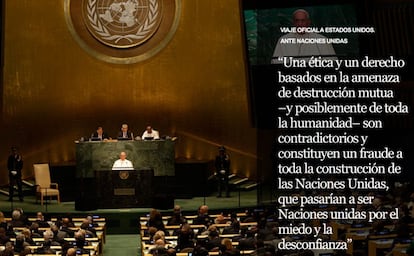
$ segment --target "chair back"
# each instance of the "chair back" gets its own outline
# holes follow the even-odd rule
[[[35,181],[35,185],[37,185],[44,188],[49,188],[51,184],[49,165],[50,164],[34,164],[34,171]]]

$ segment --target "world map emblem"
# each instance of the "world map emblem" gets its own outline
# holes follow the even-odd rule
[[[83,19],[90,33],[99,41],[107,45],[118,48],[124,48],[133,47],[142,44],[152,36],[157,30],[160,24],[162,16],[162,2],[157,0],[86,0],[83,5]]]
[[[181,10],[181,0],[64,0],[64,10],[66,22],[73,37],[83,49],[93,56],[101,60],[112,63],[123,64],[130,64],[145,60],[155,55],[165,47],[173,37],[178,27]]]

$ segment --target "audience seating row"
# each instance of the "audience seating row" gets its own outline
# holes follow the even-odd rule
[[[88,237],[84,239],[89,242],[90,245],[83,247],[91,252],[89,254],[84,254],[89,256],[92,255],[103,255],[103,246],[106,241],[106,218],[94,218],[93,221],[97,226],[93,227],[96,231],[97,237]],[[75,231],[79,230],[85,218],[86,217],[75,217],[71,219],[75,227],[70,227],[71,230]],[[28,246],[33,253],[38,249],[42,247],[42,243],[44,242],[44,238],[32,238],[34,242],[39,245]],[[13,227],[13,229],[16,234],[20,233],[24,229],[27,227]],[[62,246],[51,246],[51,249],[55,250],[61,255]],[[58,218],[54,217],[51,218],[49,223],[52,224],[57,222]],[[39,230],[43,231],[50,230],[50,227],[40,227]],[[34,217],[29,217],[28,220],[30,222],[34,222],[38,220]],[[65,238],[66,241],[71,242],[75,242],[75,238]],[[42,256],[46,256],[51,255],[49,254],[32,254],[30,255]],[[0,246],[0,251],[4,250],[6,246]],[[5,218],[5,221],[11,221],[11,218]],[[15,242],[15,238],[9,239],[13,242]],[[56,256],[56,254],[51,254],[52,255]]]
[[[147,223],[149,220],[149,216],[141,216],[139,219],[140,227],[141,241],[142,255],[149,256],[153,256],[150,254],[148,254],[149,249],[153,246],[150,242],[150,238],[146,232],[148,230]],[[179,225],[167,226],[168,220],[173,216],[165,215],[161,217],[163,219],[165,235],[166,235],[165,239],[172,244],[175,245],[177,244],[178,236],[173,235],[175,231],[181,228]],[[208,228],[204,225],[193,224],[193,220],[198,217],[195,215],[183,215],[187,222],[196,234],[200,230]],[[235,234],[221,234],[225,227],[229,227],[232,225],[229,223],[225,223],[223,224],[214,224],[217,228],[219,232],[220,238],[231,238],[238,237],[241,235],[239,233]],[[257,226],[257,222],[240,222],[240,227],[248,227],[249,229],[252,227]],[[245,250],[240,252],[243,255],[250,255],[254,250]],[[246,217],[246,213],[242,212],[243,213],[237,213],[238,220],[243,217]],[[210,214],[209,217],[213,220],[221,215],[218,214]],[[206,235],[197,235],[197,239],[206,239],[209,237]],[[209,255],[212,256],[219,255],[219,252],[209,252]],[[176,256],[188,256],[188,253],[177,253]],[[224,216],[224,220],[230,221],[232,219],[228,216]],[[240,243],[233,241],[232,244],[236,247]]]
[[[405,252],[409,245],[410,244],[394,243],[394,239],[397,238],[397,234],[393,232],[382,234],[377,234],[373,233],[373,227],[371,226],[352,227],[351,225],[347,224],[340,224],[336,222],[331,222],[330,224],[333,229],[333,235],[331,235],[331,240],[338,240],[338,235],[341,231],[345,233],[345,239],[350,239],[353,241],[348,244],[347,255],[354,255],[354,242],[363,242],[367,243],[368,247],[368,256],[373,256],[377,255],[377,250],[393,250],[391,254],[400,256],[407,255]],[[409,224],[410,230],[410,235],[414,237],[414,224]],[[391,231],[395,228],[393,225],[386,225],[385,228]]]

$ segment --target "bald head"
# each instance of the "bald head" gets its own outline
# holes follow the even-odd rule
[[[74,248],[69,248],[67,251],[67,256],[76,256],[76,249]]]
[[[125,160],[127,156],[126,152],[122,152],[119,154],[119,158],[122,160]]]
[[[302,9],[297,9],[299,10],[294,11],[292,15],[294,27],[309,27],[311,23],[311,22],[309,14],[306,10]]]
[[[200,214],[205,215],[203,214],[208,214],[208,206],[207,205],[203,205],[201,206],[200,206],[199,210]]]

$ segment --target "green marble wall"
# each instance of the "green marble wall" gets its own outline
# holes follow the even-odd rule
[[[119,141],[97,142],[80,142],[76,143],[76,153],[77,177],[91,178],[95,177],[94,171],[98,171],[111,170],[113,164],[119,157],[119,153],[123,151],[127,152],[127,159],[132,161],[135,170],[150,169],[154,169],[154,176],[175,176],[174,161],[175,157],[174,142],[170,140],[156,140],[154,141]]]

